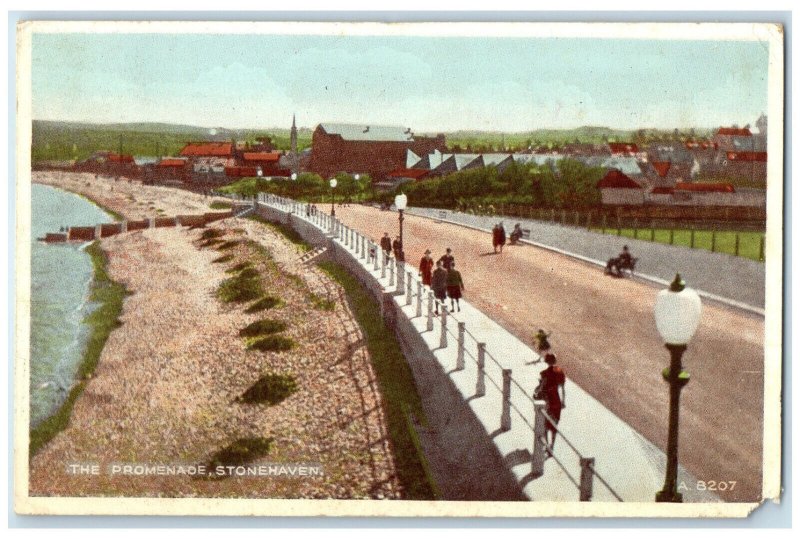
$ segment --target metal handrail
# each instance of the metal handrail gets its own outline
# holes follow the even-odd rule
[[[563,439],[565,444],[580,458],[585,458],[568,438],[564,436],[551,416],[544,410],[538,410],[552,426],[553,430]],[[356,254],[362,237],[365,242],[374,243],[369,238],[353,230],[355,241],[350,242],[349,251]],[[618,501],[622,501],[622,499],[600,474],[595,470],[594,466],[590,464],[589,469]],[[527,414],[521,411],[513,402],[509,402],[509,406],[533,432],[535,428],[528,419]],[[550,450],[550,455],[576,487],[580,490],[580,485],[555,455]],[[510,381],[518,388],[529,402],[534,404],[535,400],[521,384],[511,376]],[[504,390],[487,370],[483,370],[483,377],[502,394]],[[316,219],[311,219],[312,216],[305,216],[301,213],[297,216],[321,229],[323,229],[323,222]],[[488,356],[492,363],[501,369],[506,368],[484,347],[484,357]],[[464,342],[464,355],[469,357],[477,365],[479,360],[472,354]],[[275,197],[281,206],[290,206],[294,201],[281,197]],[[419,276],[407,271],[403,278],[419,282]],[[464,332],[465,336],[469,336],[475,344],[481,344],[475,335],[465,328]],[[443,325],[446,333],[457,339],[458,335],[447,325]],[[443,308],[447,308],[446,302],[433,298],[434,302]],[[424,299],[413,288],[409,297]],[[463,322],[454,314],[448,312],[448,316],[453,318],[454,322]],[[367,253],[366,259],[369,264],[370,258]],[[547,440],[539,438],[540,443]],[[262,203],[269,204],[271,203],[267,200]],[[347,242],[342,242],[344,246]]]

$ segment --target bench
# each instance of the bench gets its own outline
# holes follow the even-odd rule
[[[630,276],[633,276],[638,258],[632,256],[629,263],[620,264],[619,260],[616,256],[608,261],[606,269],[606,274],[610,274],[619,277],[624,277],[626,270]]]
[[[522,239],[529,240],[531,235],[531,230],[527,228],[523,228],[522,230],[521,228],[522,233],[519,239]],[[514,238],[512,233],[509,237],[509,244],[513,245],[516,244],[518,240]]]

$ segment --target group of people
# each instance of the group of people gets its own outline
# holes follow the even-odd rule
[[[503,222],[499,222],[492,228],[492,241],[494,253],[498,253],[498,247],[501,254],[506,243],[506,231]],[[509,236],[509,243],[512,245],[516,244],[523,236],[523,231],[520,223],[517,223]]]
[[[392,253],[397,261],[404,262],[404,254],[402,242],[399,236],[396,236],[394,240],[391,240],[388,232],[384,232],[384,234],[380,241],[381,248],[384,253],[385,260],[388,260]]]
[[[439,315],[439,304],[446,310],[446,299],[450,298],[450,312],[460,311],[460,299],[465,289],[463,279],[459,271],[455,269],[455,259],[449,246],[445,253],[434,263],[430,249],[426,250],[420,262],[419,271],[423,284],[430,287],[436,300],[435,307],[435,314]]]

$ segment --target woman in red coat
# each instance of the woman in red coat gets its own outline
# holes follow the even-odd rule
[[[432,273],[434,262],[431,256],[431,252],[428,248],[425,252],[420,262],[419,270],[419,274],[422,278],[423,285],[429,286],[431,285]]]

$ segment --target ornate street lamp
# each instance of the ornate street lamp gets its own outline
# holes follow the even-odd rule
[[[702,307],[699,295],[694,290],[685,287],[685,283],[678,273],[668,289],[660,291],[657,296],[654,312],[657,329],[670,353],[671,359],[670,366],[662,371],[662,375],[670,387],[670,402],[666,473],[664,486],[656,495],[656,502],[682,503],[682,496],[677,490],[678,448],[680,393],[689,380],[689,373],[683,370],[681,360],[686,349],[699,324]]]
[[[404,218],[403,213],[406,208],[407,204],[407,195],[402,193],[395,196],[395,205],[399,213],[399,226],[400,248],[400,255],[401,261],[405,260],[404,254],[403,233],[403,222]]]
[[[337,181],[336,178],[330,178],[329,182],[331,189],[331,216],[333,217],[335,216],[334,199],[334,189],[337,185]]]

